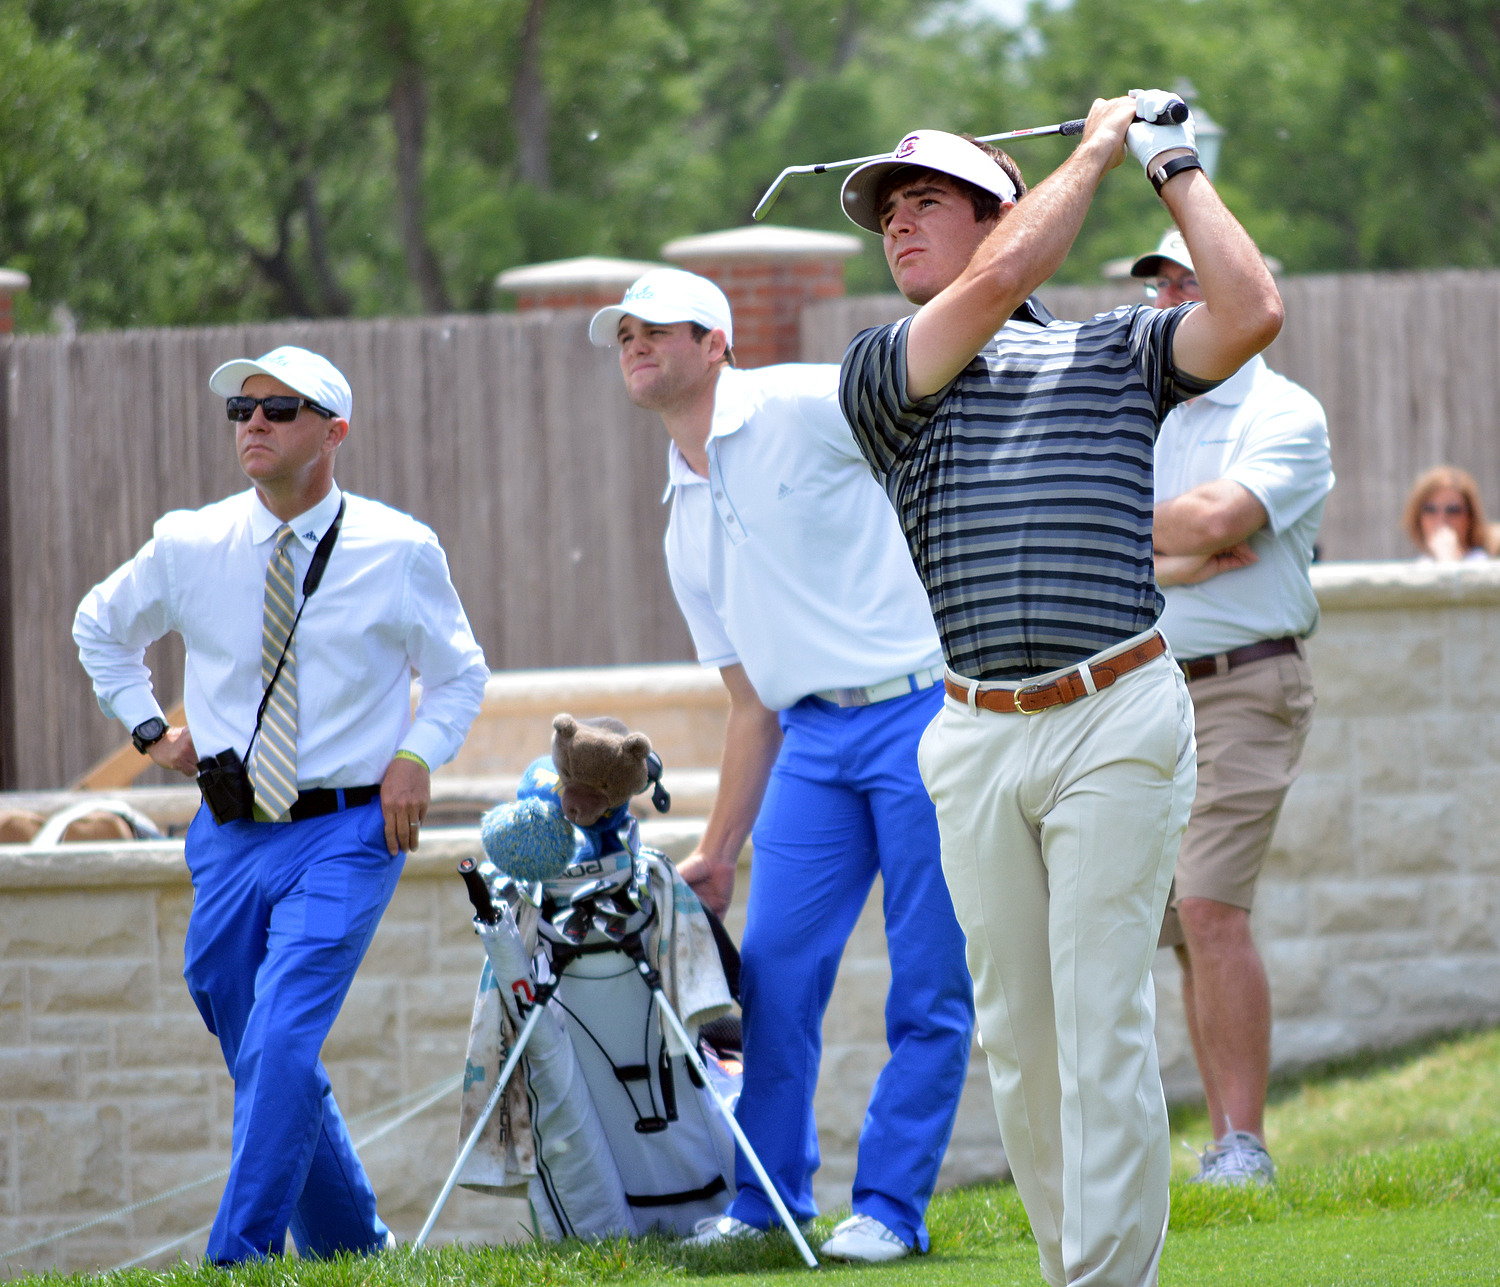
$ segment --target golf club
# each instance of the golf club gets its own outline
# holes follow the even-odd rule
[[[762,221],[776,200],[787,179],[793,175],[818,174],[855,167],[869,162],[890,158],[893,153],[882,153],[824,163],[786,167],[769,187],[752,213],[752,219]],[[1081,118],[1060,123],[982,136],[976,141],[990,143],[1028,137],[1054,135],[1067,136],[1081,134],[1086,122]],[[1180,124],[1188,120],[1189,110],[1184,100],[1174,98],[1154,117],[1137,117],[1155,124],[1170,122]]]

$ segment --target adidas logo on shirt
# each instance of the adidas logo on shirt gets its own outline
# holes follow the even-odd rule
[[[777,499],[782,500],[793,493],[794,489],[782,482],[778,487]]]

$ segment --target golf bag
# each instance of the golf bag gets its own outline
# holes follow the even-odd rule
[[[637,822],[622,807],[591,828],[579,828],[573,863],[555,879],[529,883],[510,878],[486,859],[466,875],[486,956],[475,1003],[466,1070],[462,1135],[470,1133],[504,1063],[536,1006],[541,1007],[503,1101],[458,1173],[458,1184],[480,1191],[528,1194],[541,1232],[550,1240],[638,1235],[655,1229],[683,1236],[701,1219],[722,1214],[734,1195],[734,1140],[672,1032],[664,1032],[657,1005],[638,965],[646,960],[659,974],[722,1097],[739,1095],[737,1024],[725,1022],[739,968],[734,947],[662,855],[640,846]],[[545,793],[547,773],[539,760],[522,780],[522,792]],[[700,1024],[719,1034],[715,1045],[700,1035]]]

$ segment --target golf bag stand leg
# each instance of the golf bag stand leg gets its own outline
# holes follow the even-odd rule
[[[728,1104],[719,1093],[709,1075],[696,1047],[662,989],[660,974],[651,963],[639,934],[632,934],[620,945],[636,964],[636,968],[653,995],[663,1022],[672,1029],[696,1072],[723,1117],[808,1268],[818,1268],[819,1264],[773,1182],[763,1166]]]
[[[423,1246],[445,1205],[467,1160],[477,1144],[491,1116],[503,1097],[505,1088],[542,1016],[554,985],[543,985],[537,989],[532,1011],[527,1017],[497,1078],[496,1084],[469,1135],[465,1141],[432,1209],[413,1244],[416,1249]],[[497,925],[500,916],[473,858],[465,858],[458,864],[458,870],[465,883],[477,920],[487,925]]]
[[[413,1244],[414,1248],[422,1248],[449,1197],[467,1160],[477,1144],[490,1118],[503,1096],[506,1087],[544,1010],[551,991],[550,986],[538,990],[536,1000],[498,1077],[495,1087],[470,1133],[465,1141],[434,1205]]]

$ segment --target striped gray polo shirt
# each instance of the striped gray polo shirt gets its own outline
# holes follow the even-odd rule
[[[970,678],[1015,680],[1071,665],[1153,626],[1165,605],[1152,574],[1153,447],[1161,419],[1174,405],[1214,386],[1176,372],[1169,358],[1172,333],[1192,303],[1164,311],[1138,304],[1080,322],[1058,322],[1033,303],[1016,315],[945,390],[915,402],[905,394],[907,319],[858,334],[847,351],[841,368],[841,406],[861,450],[887,489],[931,602],[949,667]]]

